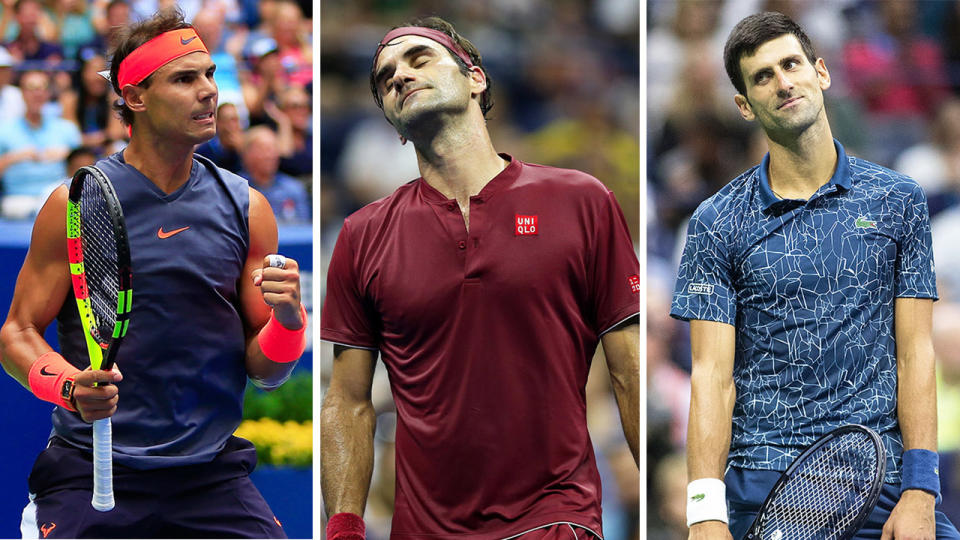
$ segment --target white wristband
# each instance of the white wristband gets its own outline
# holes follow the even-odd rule
[[[725,494],[725,485],[722,480],[714,478],[702,478],[690,482],[687,487],[687,526],[704,521],[714,520],[728,523],[728,518]]]

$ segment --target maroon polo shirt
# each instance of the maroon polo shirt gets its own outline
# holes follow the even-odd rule
[[[329,266],[327,296],[322,312],[321,339],[335,343],[379,350],[387,370],[397,410],[396,453],[397,482],[392,532],[393,538],[434,537],[503,538],[550,522],[569,521],[601,533],[601,486],[585,418],[585,385],[592,356],[603,332],[639,312],[638,262],[622,212],[611,192],[596,179],[581,172],[527,164],[503,154],[511,163],[470,200],[470,229],[467,233],[458,205],[421,179],[405,184],[392,195],[366,206],[345,220]]]

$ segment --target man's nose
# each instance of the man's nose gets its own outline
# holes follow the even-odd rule
[[[789,92],[794,86],[792,80],[785,71],[781,70],[776,70],[776,77],[778,85],[778,92]]]

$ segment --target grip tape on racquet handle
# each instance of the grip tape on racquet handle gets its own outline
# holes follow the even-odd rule
[[[114,501],[112,471],[112,426],[110,418],[93,421],[93,481],[94,485],[92,503],[93,508],[102,512],[108,511],[114,508]]]

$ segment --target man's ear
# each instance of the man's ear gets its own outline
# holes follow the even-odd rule
[[[831,77],[825,63],[824,58],[818,58],[814,65],[815,69],[817,73],[819,86],[822,91],[829,89],[831,85]]]
[[[748,100],[745,96],[741,94],[737,94],[734,98],[735,103],[738,108],[741,115],[745,120],[749,121],[753,121],[755,117],[754,113],[752,112],[752,108]]]
[[[143,112],[146,108],[144,101],[144,89],[138,86],[128,84],[121,89],[121,96],[126,106],[131,110],[135,112]]]
[[[481,68],[477,66],[470,67],[471,90],[471,94],[478,96],[484,92],[488,88],[486,76]]]

